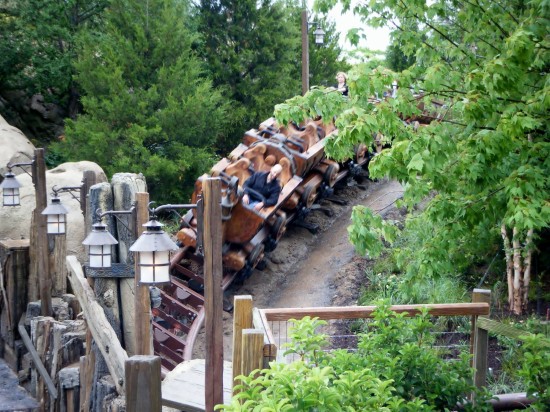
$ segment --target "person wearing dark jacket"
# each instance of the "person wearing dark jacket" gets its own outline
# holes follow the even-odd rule
[[[258,211],[265,207],[273,206],[277,203],[281,189],[278,177],[282,171],[281,165],[277,164],[271,168],[269,172],[256,172],[244,182],[244,195],[242,199],[243,203],[253,208]]]

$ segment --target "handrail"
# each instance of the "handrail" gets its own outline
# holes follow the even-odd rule
[[[306,316],[316,317],[323,320],[342,319],[370,318],[378,306],[348,306],[346,307],[320,307],[298,308],[283,308],[261,309],[268,321],[287,321],[291,319],[300,319]],[[429,314],[435,316],[477,316],[489,314],[489,303],[465,303],[441,304],[392,305],[389,309],[397,313],[406,313],[411,317],[419,314],[423,308],[429,309]]]

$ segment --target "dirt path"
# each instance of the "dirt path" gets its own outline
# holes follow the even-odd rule
[[[358,181],[362,184],[343,185],[335,190],[335,196],[348,202],[345,206],[325,200],[320,205],[330,212],[331,217],[319,210],[311,212],[307,217],[307,221],[318,225],[319,229],[316,235],[304,228],[291,225],[281,240],[276,250],[266,256],[267,266],[263,271],[256,270],[242,285],[230,287],[225,296],[232,301],[234,295],[252,295],[255,306],[260,308],[277,307],[289,307],[342,306],[355,304],[360,290],[360,285],[364,278],[366,259],[357,256],[348,239],[347,231],[353,206],[360,204],[370,207],[375,211],[384,214],[395,211],[395,201],[402,196],[403,189],[399,183],[386,180],[375,182],[364,179]],[[224,312],[224,360],[232,360],[232,314]],[[204,358],[203,337],[200,333],[194,348],[194,358]]]
[[[351,202],[334,222],[324,233],[320,234],[309,249],[309,253],[295,264],[288,274],[288,281],[283,284],[271,298],[267,307],[307,307],[330,306],[337,288],[335,284],[336,276],[340,270],[350,263],[356,254],[354,248],[349,242],[347,228],[350,222],[352,207],[357,204],[362,204],[376,210],[387,211],[402,194],[402,189],[398,182],[390,181],[377,184],[373,184],[366,197],[357,203]]]

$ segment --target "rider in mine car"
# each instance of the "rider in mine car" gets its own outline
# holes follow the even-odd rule
[[[256,172],[245,181],[244,186],[244,195],[242,199],[243,204],[253,208],[258,211],[265,207],[273,206],[277,203],[281,190],[281,186],[278,178],[282,171],[282,168],[280,164],[276,164],[270,168],[270,172]]]

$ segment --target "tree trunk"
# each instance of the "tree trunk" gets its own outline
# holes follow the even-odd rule
[[[532,252],[531,245],[534,230],[530,229],[525,236],[525,243],[521,242],[521,233],[515,226],[512,230],[512,240],[510,241],[509,233],[504,224],[501,225],[501,233],[505,254],[508,291],[508,300],[510,311],[520,316],[527,309],[528,301],[529,283],[530,285]]]
[[[506,269],[507,278],[508,294],[508,303],[510,308],[514,307],[513,306],[513,289],[514,291],[513,282],[513,273],[512,252],[510,240],[504,222],[501,227],[501,235],[503,239],[504,249],[505,253]]]
[[[528,297],[529,287],[531,275],[532,247],[533,229],[531,229],[527,232],[525,246],[524,268],[523,281],[523,309],[527,310]]]
[[[521,250],[518,232],[517,227],[513,227],[513,232],[512,238],[513,254],[514,275],[513,280],[513,305],[511,309],[514,313],[519,315],[521,314],[522,302],[523,292],[522,294],[523,284],[522,273],[523,271],[521,255]]]

